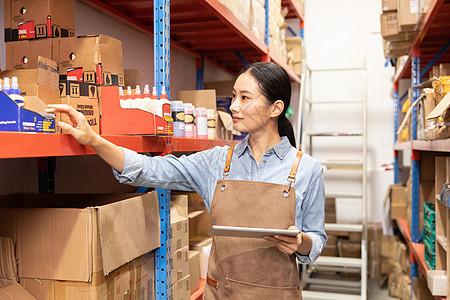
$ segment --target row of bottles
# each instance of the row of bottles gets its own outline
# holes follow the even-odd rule
[[[11,78],[12,80],[10,84],[10,78],[8,77],[3,77],[3,83],[1,79],[0,82],[0,91],[4,92],[13,100],[20,106],[24,106],[24,99],[21,95],[21,91],[19,88],[18,79],[16,75]]]
[[[159,98],[155,86],[150,94],[150,89],[148,84],[146,84],[142,94],[140,85],[136,85],[134,93],[130,85],[128,86],[126,92],[119,86],[119,95],[121,107],[127,109],[140,109],[154,114],[163,118],[169,122],[173,122],[174,133],[173,137],[180,137],[204,139],[216,139],[215,111],[212,109],[207,109],[203,107],[195,107],[190,103],[184,103],[178,100],[169,101],[164,86],[162,86],[162,91]]]

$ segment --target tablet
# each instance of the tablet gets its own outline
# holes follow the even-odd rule
[[[213,225],[208,233],[212,236],[226,236],[231,237],[254,238],[261,238],[264,236],[282,235],[291,236],[296,236],[302,231],[298,230],[269,229],[263,228],[236,227],[226,226],[221,226]]]

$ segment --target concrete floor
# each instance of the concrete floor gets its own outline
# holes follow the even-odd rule
[[[368,283],[368,300],[383,300],[392,299],[396,299],[398,298],[390,297],[388,291],[386,284],[385,284],[383,288],[380,288],[378,284],[375,280],[369,280]]]

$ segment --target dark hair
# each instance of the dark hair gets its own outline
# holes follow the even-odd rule
[[[248,72],[258,81],[261,92],[268,100],[271,104],[278,100],[284,101],[284,109],[278,118],[278,130],[280,136],[287,136],[292,146],[296,147],[294,132],[292,125],[285,115],[290,104],[291,94],[291,82],[288,74],[282,67],[270,62],[258,62],[251,64],[244,67],[239,74],[240,75]]]

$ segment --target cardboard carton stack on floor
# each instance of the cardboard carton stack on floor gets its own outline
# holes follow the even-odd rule
[[[112,299],[137,298],[154,299],[154,252],[149,252],[160,246],[159,206],[157,192],[139,195],[133,194],[90,195],[86,194],[78,195],[22,194],[2,197],[1,202],[3,206],[0,210],[0,235],[13,239],[16,243],[19,283],[29,291],[35,298],[44,300],[63,299]]]
[[[188,300],[190,296],[190,283],[189,260],[189,236],[188,213],[188,199],[187,195],[177,194],[172,195],[171,208],[171,281],[172,299],[177,300]]]
[[[381,273],[388,277],[388,287],[390,296],[397,297],[403,300],[411,299],[410,265],[410,254],[407,245],[400,242],[396,236],[384,235],[381,241]]]
[[[422,1],[416,0],[382,0],[382,14],[380,15],[381,25],[381,33],[384,40],[384,52],[386,58],[394,58],[409,54],[411,47],[412,40],[415,36],[415,32],[424,12],[425,6]]]

